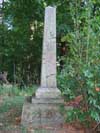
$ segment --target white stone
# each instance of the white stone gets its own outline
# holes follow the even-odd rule
[[[45,18],[44,33],[43,48],[42,65],[41,80],[41,84],[39,88],[37,89],[36,93],[36,97],[28,97],[25,102],[23,108],[21,123],[24,126],[29,127],[31,126],[32,128],[47,127],[49,126],[54,127],[60,127],[64,122],[64,117],[60,111],[60,108],[63,104],[64,106],[64,101],[61,97],[61,93],[59,89],[57,88],[56,79],[56,8],[52,7],[47,7],[45,11]]]
[[[43,88],[38,88],[37,92],[35,93],[37,94],[36,97],[39,98],[60,98],[61,97],[61,93],[59,89],[57,88],[45,88],[41,87]]]
[[[36,97],[39,98],[48,98],[52,97],[50,98],[60,97],[61,94],[58,88],[57,89],[56,76],[56,8],[54,7],[49,7],[51,6],[47,7],[46,6],[45,13],[45,19],[44,30],[43,47],[42,60],[41,81],[41,85],[36,92]]]

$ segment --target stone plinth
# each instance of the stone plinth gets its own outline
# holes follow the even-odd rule
[[[61,98],[61,93],[59,89],[57,88],[43,88],[42,87],[38,88],[38,90],[36,92],[36,97],[39,98]]]
[[[63,99],[59,98],[61,99],[47,98],[32,98],[32,103],[27,102],[27,101],[24,103],[22,117],[22,124],[27,127],[28,126],[30,126],[36,128],[44,126],[61,126],[59,125],[63,124],[64,120],[60,111],[60,107],[63,103]]]

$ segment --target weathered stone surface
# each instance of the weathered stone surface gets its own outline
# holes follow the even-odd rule
[[[32,103],[37,104],[44,104],[42,103],[47,104],[53,104],[51,103],[55,104],[53,103],[58,104],[63,104],[64,102],[64,100],[60,98],[34,98],[33,96],[32,101]]]
[[[54,7],[47,7],[45,11],[45,17],[44,34],[43,47],[42,64],[41,83],[40,87],[37,89],[35,98],[32,98],[32,103],[26,102],[25,103],[23,107],[22,118],[22,125],[27,126],[37,127],[42,126],[53,126],[57,125],[58,126],[64,122],[64,119],[62,115],[59,110],[61,105],[65,102],[63,100],[61,97],[61,93],[59,89],[57,88],[56,79],[56,8]]]
[[[42,126],[52,126],[57,125],[57,126],[61,125],[64,121],[64,117],[63,119],[61,112],[60,111],[60,105],[64,104],[63,103],[63,100],[59,99],[43,99],[33,98],[33,99],[32,103],[30,103],[26,101],[23,107],[22,119],[21,123],[22,121],[22,125],[27,126],[31,126],[35,128]]]
[[[41,86],[46,88],[47,86],[47,88],[50,87],[50,88],[55,87],[56,89],[56,8],[52,7],[51,8],[50,6],[46,8],[45,11],[45,17],[44,32],[43,48],[42,64],[42,68],[41,81]]]
[[[41,88],[38,88],[37,92],[36,90],[36,97],[39,98],[60,98],[61,97],[61,93],[59,89],[55,88],[49,88],[51,87],[47,88],[39,87]]]
[[[54,7],[49,7],[51,6],[47,7],[46,6],[45,13],[45,17],[44,32],[43,49],[42,59],[42,63],[41,78],[41,83],[40,87],[36,92],[36,97],[39,98],[51,98],[60,97],[61,95],[61,93],[57,87],[56,80],[56,8]]]

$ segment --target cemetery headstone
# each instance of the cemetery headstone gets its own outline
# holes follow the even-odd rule
[[[41,83],[39,88],[37,89],[35,97],[32,97],[32,101],[31,103],[26,100],[26,102],[24,103],[22,115],[22,125],[27,126],[37,127],[44,126],[50,126],[61,125],[64,121],[63,117],[61,114],[60,109],[60,105],[63,105],[63,100],[61,97],[61,93],[59,89],[57,88],[56,77],[56,7],[47,6],[45,10],[45,18],[44,29],[43,48],[42,60],[41,75]]]

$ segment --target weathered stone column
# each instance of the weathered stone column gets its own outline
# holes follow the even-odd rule
[[[41,85],[39,89],[37,90],[36,95],[37,98],[56,98],[61,96],[60,92],[57,88],[56,79],[56,7],[54,7],[48,6],[47,8],[46,6],[45,13],[45,17],[44,30],[43,47],[42,61],[41,80]]]
[[[59,109],[62,104],[63,106],[64,101],[61,97],[61,94],[58,88],[57,89],[56,78],[56,8],[54,7],[49,7],[51,6],[47,7],[46,6],[45,15],[44,33],[43,44],[43,50],[42,59],[41,84],[39,88],[38,88],[36,92],[36,96],[32,98],[31,102],[27,101],[29,100],[27,98],[26,100],[23,107],[22,117],[21,124],[25,126],[31,126],[35,128],[35,127],[44,126],[59,126],[64,122],[64,118],[61,113]]]

